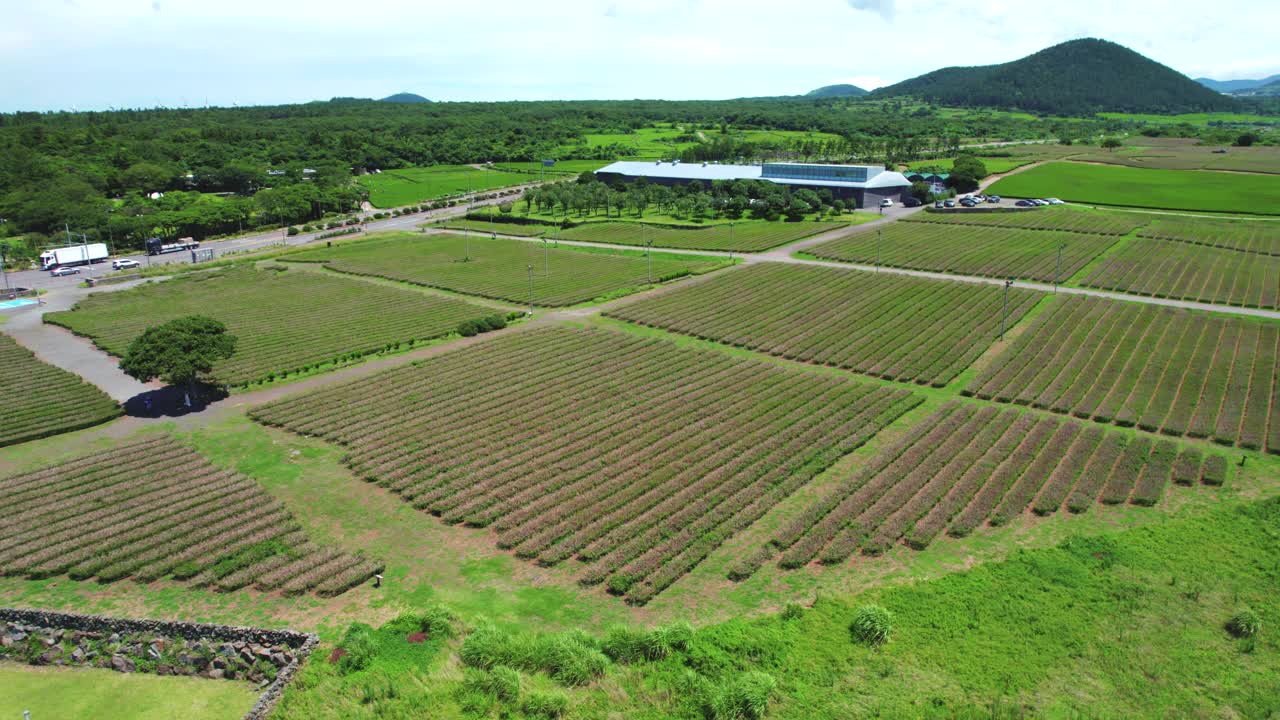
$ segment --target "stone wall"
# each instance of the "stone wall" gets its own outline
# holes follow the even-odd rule
[[[257,683],[264,690],[245,720],[262,720],[268,716],[287,686],[318,642],[317,635],[285,630],[140,619],[133,619],[33,610],[0,608],[0,657],[34,664],[107,668],[122,672],[153,672],[163,675],[183,675],[222,679],[238,679]]]

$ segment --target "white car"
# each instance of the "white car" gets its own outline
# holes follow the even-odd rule
[[[1055,198],[1048,198],[1044,201],[1051,205],[1058,205],[1065,204],[1065,202],[1059,199]]]
[[[127,259],[119,259],[112,262],[112,268],[115,270],[120,270],[137,268],[141,267],[141,263],[135,260],[125,258]]]
[[[888,208],[894,206],[894,202],[888,198],[884,198],[880,203],[880,208]]]
[[[60,277],[80,273],[79,269],[74,267],[60,266],[50,269],[50,275],[53,277]]]

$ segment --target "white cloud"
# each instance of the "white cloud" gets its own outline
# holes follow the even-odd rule
[[[372,0],[357,7],[304,0],[153,0],[105,0],[33,2],[1,0],[0,43],[0,110],[181,104],[183,97],[225,105],[306,101],[341,95],[377,97],[406,89],[439,100],[627,98],[715,98],[793,94],[845,80],[869,90],[950,64],[983,64],[1013,60],[1074,36],[1100,36],[1131,47],[1192,76],[1251,77],[1280,72],[1280,56],[1269,42],[1245,41],[1280,25],[1280,4],[1224,0],[1211,6],[1184,0],[1167,0],[1158,14],[1139,4],[1099,0],[1077,0],[1068,4],[990,0],[967,9],[917,0],[798,0],[784,7],[771,0],[558,0],[553,3],[501,0],[473,3]]]
[[[848,6],[856,10],[873,12],[879,15],[886,20],[893,20],[895,13],[895,0],[846,0]]]

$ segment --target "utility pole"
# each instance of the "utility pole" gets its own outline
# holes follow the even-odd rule
[[[7,275],[7,255],[10,248],[8,242],[0,242],[0,271],[3,275],[5,287],[5,293],[7,297],[11,291]]]
[[[882,237],[883,233],[882,228],[878,228],[877,233],[876,258],[876,271],[878,274],[881,264],[881,251]]]
[[[543,238],[542,240],[544,244],[544,277],[549,277],[549,247],[547,238]]]
[[[652,284],[652,261],[651,254],[652,240],[648,240],[646,243],[646,250],[647,268],[648,284]]]
[[[1006,330],[1007,316],[1007,302],[1009,289],[1013,284],[1013,280],[1007,280],[1004,282],[1003,303],[1001,329],[999,338],[1002,342]]]
[[[527,268],[529,283],[529,306],[528,315],[532,317],[534,310],[533,278],[533,265],[528,263]]]
[[[734,223],[730,221],[729,228],[730,231],[729,236],[730,253],[732,253],[733,248],[734,244]]]
[[[1062,257],[1062,252],[1065,247],[1065,243],[1060,243],[1057,249],[1057,260],[1054,277],[1054,293],[1056,296],[1059,282]]]

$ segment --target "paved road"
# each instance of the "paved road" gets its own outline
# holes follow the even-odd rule
[[[36,354],[43,361],[77,374],[98,387],[121,403],[141,393],[161,387],[157,382],[147,386],[124,374],[118,367],[118,360],[96,348],[91,342],[60,327],[43,323],[42,318],[45,312],[70,309],[86,291],[72,286],[53,289],[41,298],[43,304],[27,306],[9,313],[10,317],[0,329]],[[100,288],[101,291],[116,291],[135,286],[140,282],[131,282]]]
[[[314,242],[323,231],[304,233],[289,237],[284,228],[235,238],[209,241],[201,244],[201,249],[214,249],[215,257],[233,253],[239,253],[268,249],[273,246],[296,246]],[[48,272],[36,270],[8,272],[10,286],[40,289],[75,287],[89,277],[98,278],[113,274],[109,261],[80,268],[80,274],[53,278]],[[478,200],[469,205],[462,205],[367,222],[365,228],[367,232],[394,230],[412,230],[423,222],[466,214],[469,208],[509,201],[510,197]],[[149,257],[141,252],[113,257],[134,259],[145,267],[175,263],[190,263],[191,253],[184,251]],[[509,189],[523,190],[539,183],[529,183]],[[475,193],[487,194],[493,190]]]

